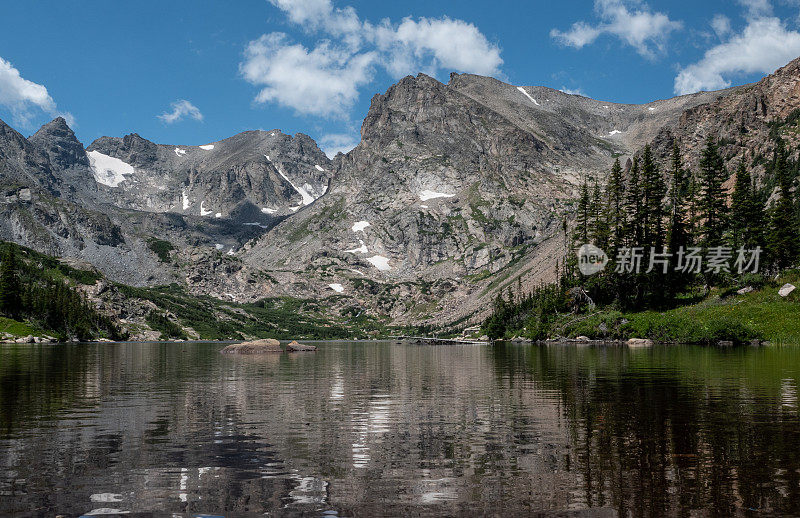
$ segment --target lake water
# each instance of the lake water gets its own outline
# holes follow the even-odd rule
[[[308,515],[312,516],[451,515],[621,516],[800,515],[800,423],[797,394],[800,377],[800,348],[743,348],[657,347],[650,349],[560,346],[422,346],[409,344],[332,342],[320,344],[319,352],[248,357],[220,356],[221,344],[114,344],[69,346],[15,345],[0,347],[0,514],[148,513]]]

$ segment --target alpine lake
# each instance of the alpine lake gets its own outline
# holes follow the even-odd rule
[[[317,352],[250,356],[220,355],[220,343],[124,343],[72,345],[8,345],[0,347],[0,515],[25,516],[133,515],[406,516],[800,516],[800,346],[717,348],[690,346],[658,346],[642,348],[559,345],[422,345],[392,342],[317,342]]]

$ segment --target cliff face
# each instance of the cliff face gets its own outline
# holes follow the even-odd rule
[[[557,244],[563,219],[570,211],[576,188],[585,177],[603,176],[615,156],[629,156],[667,124],[677,122],[684,108],[715,99],[730,92],[696,95],[639,106],[607,103],[539,87],[514,87],[493,79],[469,75],[453,75],[446,85],[424,75],[404,78],[384,94],[375,96],[362,127],[362,143],[346,156],[337,158],[330,192],[311,207],[286,220],[247,248],[243,260],[292,273],[295,285],[303,285],[307,296],[322,296],[335,284],[371,311],[384,311],[394,320],[404,322],[454,320],[485,309],[498,288],[522,275],[524,285],[552,279],[564,245]],[[362,289],[365,277],[371,282],[408,287],[371,296]]]
[[[397,323],[443,323],[481,316],[498,290],[512,283],[532,284],[552,278],[565,250],[561,222],[570,214],[577,187],[587,177],[603,178],[615,157],[628,158],[649,142],[664,157],[677,137],[692,166],[707,135],[722,139],[724,156],[733,161],[745,148],[768,154],[770,130],[800,109],[800,65],[795,61],[758,83],[719,92],[702,93],[640,105],[613,104],[540,87],[512,86],[490,78],[455,73],[446,85],[424,75],[407,77],[373,99],[361,129],[362,141],[352,152],[329,160],[309,136],[283,134],[279,130],[246,132],[221,141],[198,146],[155,144],[133,133],[122,138],[102,137],[85,149],[63,119],[56,119],[27,139],[0,121],[0,237],[49,253],[90,262],[114,280],[136,285],[183,284],[193,293],[240,301],[253,301],[269,296],[316,298],[341,315],[367,311]],[[168,263],[154,251],[156,240],[169,242]]]
[[[710,136],[721,143],[721,154],[728,164],[729,170],[733,172],[740,159],[745,159],[749,165],[754,166],[756,176],[763,172],[763,165],[758,163],[760,158],[770,159],[774,146],[772,136],[777,131],[785,140],[796,146],[800,141],[798,134],[796,117],[800,108],[800,59],[797,59],[756,83],[737,88],[731,94],[686,110],[675,123],[664,125],[654,139],[654,149],[659,156],[666,156],[671,150],[672,142],[677,141],[680,145],[689,167],[696,167],[706,139]]]

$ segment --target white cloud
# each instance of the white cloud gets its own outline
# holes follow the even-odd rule
[[[717,36],[721,39],[725,38],[731,31],[731,23],[730,19],[726,16],[721,14],[716,14],[712,20],[711,25],[713,29]]]
[[[748,17],[753,18],[767,17],[772,16],[773,13],[772,6],[768,0],[738,0],[738,3],[745,7],[747,11]]]
[[[358,87],[367,83],[372,79],[372,66],[376,57],[373,52],[355,53],[333,46],[330,42],[324,41],[310,51],[300,44],[291,44],[284,33],[272,33],[250,42],[245,50],[245,60],[240,66],[241,72],[247,81],[262,87],[255,99],[258,103],[274,102],[293,108],[299,113],[326,116],[343,116],[358,98]]]
[[[563,85],[560,89],[561,92],[571,95],[576,95],[585,96],[585,93],[580,88],[574,89],[570,89]]]
[[[203,116],[199,109],[187,100],[183,99],[171,103],[172,112],[165,112],[157,117],[167,124],[178,122],[185,117],[191,118],[197,121],[203,121]]]
[[[775,17],[750,18],[742,33],[731,36],[724,42],[708,50],[701,60],[682,69],[675,80],[674,89],[675,93],[680,95],[705,90],[715,90],[731,86],[730,76],[735,74],[770,73],[800,55],[800,33],[788,29],[782,21]]]
[[[390,53],[385,67],[396,77],[417,72],[423,67],[435,73],[438,69],[442,69],[486,75],[497,75],[503,62],[499,47],[489,42],[476,26],[461,20],[455,20],[445,17],[438,19],[423,18],[416,21],[407,17],[396,27],[385,21],[375,30],[375,41],[380,49]]]
[[[74,118],[68,113],[59,113],[55,102],[44,86],[22,78],[20,72],[9,62],[0,57],[0,104],[10,110],[14,123],[27,128],[31,126],[31,119],[34,115],[33,109],[37,109],[53,116],[60,115],[64,117],[70,125],[74,125]]]
[[[291,22],[303,26],[309,31],[323,30],[334,36],[343,36],[347,43],[356,46],[361,42],[363,25],[354,9],[348,6],[342,9],[334,8],[331,0],[269,0],[271,4],[285,12]]]
[[[682,22],[672,20],[664,13],[651,11],[647,5],[635,0],[595,0],[595,11],[601,21],[596,26],[583,21],[575,22],[568,31],[552,30],[550,36],[565,45],[580,48],[592,43],[600,36],[606,34],[615,36],[634,48],[642,56],[652,58],[664,51],[665,43],[671,32],[682,29]]]
[[[329,158],[333,159],[338,152],[346,153],[350,151],[358,145],[360,141],[360,137],[349,134],[329,134],[322,137],[319,142],[321,148]]]
[[[405,18],[398,24],[385,19],[377,25],[360,19],[353,7],[336,8],[330,0],[268,0],[282,10],[291,22],[302,26],[308,34],[318,39],[311,49],[293,42],[283,33],[266,34],[248,44],[240,70],[246,80],[262,88],[256,98],[257,102],[273,102],[293,108],[300,113],[327,116],[343,116],[358,98],[359,88],[370,82],[378,66],[397,77],[422,71],[433,75],[442,70],[490,75],[499,73],[502,60],[499,47],[489,42],[475,25],[450,18]]]

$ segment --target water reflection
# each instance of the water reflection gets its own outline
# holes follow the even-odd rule
[[[112,511],[198,513],[243,513],[372,515],[503,514],[558,513],[589,510],[592,514],[632,516],[743,514],[749,510],[778,514],[800,514],[800,430],[796,389],[800,373],[800,349],[710,349],[683,347],[649,349],[499,346],[492,348],[349,343],[324,343],[316,354],[235,358],[219,355],[217,344],[118,344],[98,346],[11,346],[0,349],[0,514],[23,512],[75,514]]]

